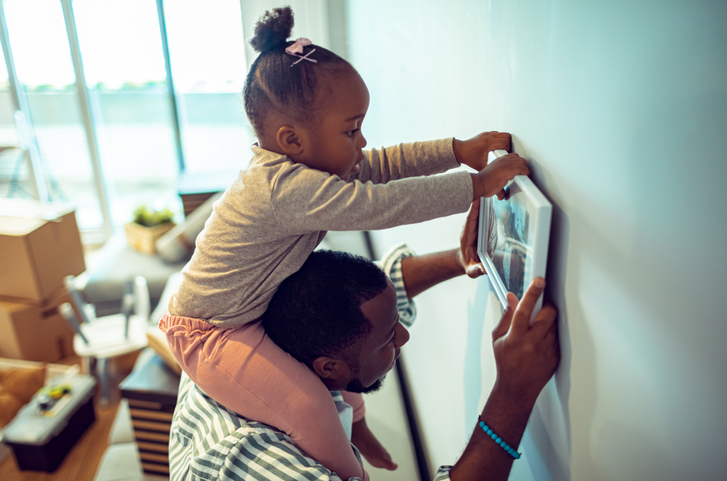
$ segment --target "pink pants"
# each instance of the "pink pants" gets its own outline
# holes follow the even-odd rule
[[[244,417],[270,425],[288,434],[299,448],[344,479],[356,476],[368,481],[368,476],[350,446],[331,395],[319,378],[308,368],[277,346],[265,333],[260,321],[255,321],[236,329],[223,329],[201,320],[167,314],[160,321],[160,329],[165,332],[170,349],[184,371],[209,396],[224,406]],[[342,391],[344,398],[354,409],[354,422],[363,419],[365,410],[362,395]]]

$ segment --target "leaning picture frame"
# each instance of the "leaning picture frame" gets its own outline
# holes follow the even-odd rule
[[[500,200],[495,196],[487,198],[481,198],[478,231],[478,254],[486,270],[494,290],[503,307],[507,306],[507,293],[512,292],[520,299],[535,277],[545,277],[552,210],[552,205],[528,176],[518,175],[505,188],[505,199]],[[490,161],[507,154],[506,150],[497,150],[490,153]],[[542,304],[542,295],[533,311],[533,317],[537,314]]]

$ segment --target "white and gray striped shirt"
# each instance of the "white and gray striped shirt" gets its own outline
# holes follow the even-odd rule
[[[187,376],[183,374],[170,435],[169,457],[171,481],[221,480],[226,481],[258,480],[273,481],[308,481],[321,480],[342,481],[339,477],[300,450],[288,435],[270,426],[244,418],[216,402],[199,389]],[[410,326],[416,315],[415,304],[408,300],[401,272],[401,258],[414,254],[404,243],[389,251],[380,264],[396,287],[400,320],[406,327]],[[344,402],[340,393],[336,391],[331,393],[340,412],[351,408]],[[449,466],[439,468],[435,481],[449,480]],[[361,459],[358,449],[351,445],[357,457]],[[360,481],[359,477],[352,477],[346,481]]]

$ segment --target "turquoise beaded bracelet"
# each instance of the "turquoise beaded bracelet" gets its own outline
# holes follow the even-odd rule
[[[497,435],[487,424],[480,420],[479,425],[488,436],[492,439],[499,445],[509,454],[516,459],[520,459],[521,454],[514,449]]]

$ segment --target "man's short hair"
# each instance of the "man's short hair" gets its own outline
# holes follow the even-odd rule
[[[300,270],[283,281],[264,314],[262,323],[267,333],[276,344],[295,358],[309,366],[317,357],[324,356],[340,359],[351,363],[360,352],[360,348],[367,338],[372,326],[361,311],[361,304],[375,297],[386,289],[388,281],[386,274],[374,263],[360,256],[342,252],[319,250],[312,253]]]

